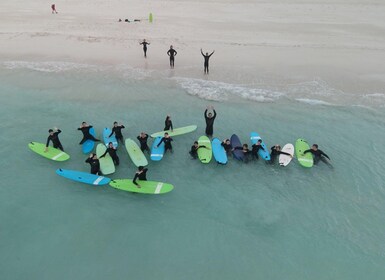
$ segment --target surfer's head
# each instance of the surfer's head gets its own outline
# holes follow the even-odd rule
[[[196,140],[194,143],[194,146],[198,146],[198,142]]]
[[[208,117],[211,118],[212,117],[212,113],[208,113]]]
[[[53,133],[53,129],[49,129],[48,131],[51,135]]]
[[[170,49],[173,49],[173,45],[170,45]]]
[[[83,126],[83,127],[87,125],[87,123],[83,121],[81,125]]]
[[[313,150],[317,150],[318,148],[318,144],[313,144],[312,147]]]
[[[110,143],[108,144],[111,149],[113,147],[113,143],[112,142],[108,142]]]
[[[112,124],[115,126],[119,125],[118,124],[116,121]]]
[[[139,166],[138,169],[140,171],[142,171],[144,167],[143,166]]]
[[[164,134],[164,138],[165,136],[166,138],[170,136],[169,135],[166,131]]]

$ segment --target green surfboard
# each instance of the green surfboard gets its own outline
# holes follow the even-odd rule
[[[131,192],[149,194],[163,194],[172,191],[174,187],[170,184],[160,182],[150,181],[137,181],[138,185],[139,183],[140,188],[133,183],[131,179],[118,179],[110,181],[110,185],[111,187],[122,190]]]
[[[295,143],[295,153],[298,160],[299,164],[305,167],[309,168],[313,166],[313,157],[311,153],[308,153],[304,154],[304,151],[310,149],[310,147],[306,140],[302,139],[297,139]]]
[[[145,156],[138,145],[132,139],[128,138],[125,141],[125,146],[128,153],[135,166],[139,167],[140,166],[147,166],[148,164],[148,162]]]
[[[34,142],[30,142],[28,145],[29,148],[36,153],[44,157],[54,161],[64,161],[69,159],[70,157],[68,154],[58,149],[52,147],[48,147],[48,151],[46,153],[45,151],[46,145],[42,143]]]
[[[206,147],[201,147],[197,150],[199,160],[203,163],[208,163],[211,161],[212,157],[212,147],[210,139],[206,136],[201,136],[198,140],[198,145],[200,146],[204,146]]]
[[[170,130],[158,132],[151,134],[151,137],[154,138],[159,137],[159,136],[163,137],[165,132],[167,132],[171,137],[174,136],[182,135],[188,133],[195,131],[197,129],[197,125],[189,125],[191,126],[187,126],[173,129],[172,131]]]
[[[100,144],[97,145],[96,150],[96,154],[99,159],[100,166],[100,170],[104,176],[105,175],[111,174],[115,172],[115,166],[111,157],[108,153],[102,158],[99,157],[104,154],[106,150],[106,146],[105,145],[100,143]]]

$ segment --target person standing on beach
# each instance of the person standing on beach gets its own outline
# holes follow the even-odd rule
[[[170,130],[173,131],[173,125],[171,119],[171,118],[168,114],[166,117],[164,131],[172,129]]]
[[[51,5],[52,13],[52,14],[56,13],[57,15],[58,11],[57,13],[55,4],[53,4]]]
[[[144,40],[140,43],[138,44],[143,45],[144,56],[146,59],[147,55],[146,57],[147,48],[147,45],[150,45],[150,43],[146,42],[146,39],[142,39]]]
[[[207,108],[204,113],[204,115],[206,123],[206,131],[205,129],[206,136],[210,137],[210,139],[213,135],[213,127],[214,121],[216,117],[216,112],[212,105],[211,107],[207,107]],[[213,111],[214,115],[210,112],[211,113],[208,113],[208,109],[210,109]]]
[[[204,73],[207,74],[209,73],[209,58],[214,54],[215,50],[210,54],[209,55],[207,51],[205,55],[202,50],[201,48],[201,53],[204,58]]]
[[[52,141],[53,145],[54,148],[59,149],[62,151],[64,151],[63,147],[60,141],[58,136],[61,132],[61,130],[57,128],[54,128],[54,131],[53,129],[49,129],[49,135],[47,139],[45,151],[46,153],[48,150],[49,142]]]
[[[172,45],[171,44],[170,48],[167,53],[170,58],[170,67],[173,68],[174,68],[174,61],[175,57],[177,54],[178,53],[174,50]]]

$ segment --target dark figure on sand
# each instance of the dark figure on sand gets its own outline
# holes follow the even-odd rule
[[[209,55],[207,51],[205,55],[202,50],[201,48],[201,53],[204,58],[204,73],[207,74],[209,73],[209,58],[214,54],[215,50],[210,54]]]
[[[146,57],[147,49],[147,45],[150,45],[150,43],[146,42],[146,39],[142,39],[144,40],[140,43],[138,44],[143,45],[143,50],[145,59],[147,56]]]
[[[57,15],[58,11],[57,13],[55,4],[53,4],[51,5],[52,13],[52,14],[56,13]]]
[[[167,53],[169,57],[170,61],[170,67],[173,68],[174,68],[174,61],[175,57],[177,54],[178,53],[174,50],[172,45],[171,44],[170,48]]]

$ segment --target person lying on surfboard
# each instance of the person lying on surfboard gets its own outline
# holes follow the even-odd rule
[[[115,136],[117,140],[118,141],[119,141],[123,144],[124,140],[123,142],[123,136],[121,132],[121,130],[125,128],[125,126],[121,124],[117,124],[119,123],[115,121],[113,124],[113,128],[111,130],[111,134],[107,137],[111,137],[115,132]]]
[[[133,179],[133,183],[139,188],[140,188],[140,186],[136,181],[137,179],[143,181],[147,181],[146,174],[148,170],[149,169],[142,167],[144,166],[139,166],[137,171],[136,171],[135,175]]]
[[[292,158],[293,156],[291,154],[281,151],[281,146],[277,144],[275,146],[271,147],[270,159],[270,163],[274,163],[274,162],[279,155],[282,154],[290,156]]]
[[[318,144],[313,144],[311,148],[305,151],[304,150],[304,154],[311,152],[314,158],[314,164],[317,164],[320,160],[326,163],[329,163],[325,160],[325,156],[328,160],[330,160],[329,156],[325,153],[322,150],[318,149]]]
[[[112,142],[109,142],[108,146],[104,154],[99,157],[101,158],[105,157],[105,156],[108,152],[111,157],[115,166],[118,166],[120,162],[119,158],[116,151],[117,151],[117,148],[114,147]]]
[[[85,162],[90,164],[91,168],[91,169],[90,173],[96,175],[100,175],[100,165],[99,160],[96,155],[97,154],[91,153],[88,158],[87,158]]]
[[[252,145],[252,150],[251,152],[252,158],[257,160],[258,158],[258,152],[260,149],[265,150],[261,144],[262,144],[262,140],[260,138],[256,143]]]
[[[158,148],[163,141],[165,145],[165,152],[167,152],[167,150],[170,150],[171,154],[173,152],[171,143],[173,140],[169,135],[167,132],[164,135],[164,136],[158,144],[157,146]]]
[[[61,132],[61,130],[57,128],[54,128],[54,131],[53,129],[49,129],[49,135],[47,139],[46,145],[45,152],[49,152],[48,151],[49,142],[52,141],[53,147],[62,151],[64,151],[63,147],[59,139],[58,134],[62,133]]]
[[[147,141],[149,137],[149,135],[143,132],[141,132],[139,136],[137,136],[138,141],[139,139],[140,144],[140,148],[142,152],[146,151],[150,153],[150,149],[147,144]]]
[[[231,154],[232,148],[231,144],[229,139],[225,139],[221,144],[221,146],[223,146],[225,150],[228,155]]]
[[[197,159],[198,155],[198,149],[201,148],[208,148],[204,145],[199,145],[199,144],[196,140],[192,146],[191,147],[191,151],[190,149],[189,153],[192,157],[193,159]]]
[[[89,131],[93,126],[86,123],[87,122],[82,122],[81,126],[76,130],[78,130],[82,131],[83,135],[83,139],[81,140],[79,144],[81,145],[82,144],[86,141],[89,140],[96,141],[100,141],[100,140],[95,138],[95,137],[91,135]]]
[[[165,126],[164,131],[172,129],[170,130],[173,131],[173,125],[171,120],[171,116],[169,115],[167,115],[165,121]]]

